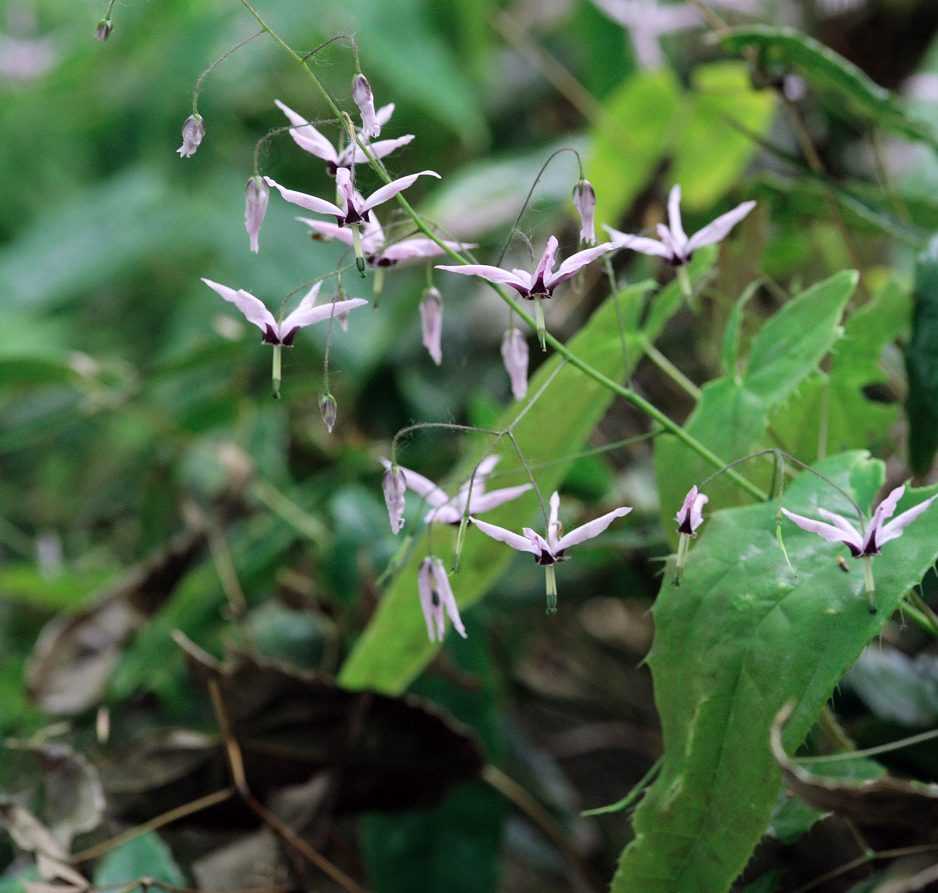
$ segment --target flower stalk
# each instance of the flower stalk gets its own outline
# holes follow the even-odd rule
[[[536,332],[542,351],[546,351],[546,325],[542,302],[542,298],[535,298],[534,306],[535,310]]]
[[[550,565],[545,567],[546,595],[546,608],[545,613],[550,614],[548,615],[557,613],[557,589],[555,565]]]
[[[272,391],[274,399],[280,399],[281,395],[282,365],[282,348],[280,344],[273,346],[272,357]]]
[[[864,584],[864,590],[869,606],[869,612],[873,614],[877,613],[877,608],[875,602],[875,583],[873,571],[872,556],[865,556],[863,560]]]
[[[624,399],[649,417],[716,468],[723,468],[726,464],[722,459],[651,403],[630,388],[623,386],[586,362],[550,333],[545,333],[545,342],[572,365],[601,385]],[[296,52],[278,33],[271,28],[249,0],[241,0],[242,4],[258,23],[306,72],[336,117],[342,120],[343,114],[329,92],[301,55]],[[446,245],[428,225],[404,196],[399,194],[394,198],[419,230],[445,251],[447,255],[462,264],[469,263],[469,259],[459,251]],[[532,329],[536,329],[536,323],[523,307],[502,288],[495,286],[495,291],[516,315]],[[731,468],[725,472],[735,483],[756,499],[762,500],[766,497],[761,489]],[[391,183],[391,178],[387,171],[361,141],[356,140],[368,158],[372,167],[385,184]]]

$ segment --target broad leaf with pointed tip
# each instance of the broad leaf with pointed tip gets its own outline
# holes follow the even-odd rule
[[[649,658],[665,748],[661,773],[634,814],[635,838],[622,854],[612,893],[666,893],[728,890],[767,827],[782,782],[769,746],[769,731],[777,711],[792,699],[796,704],[782,739],[790,753],[804,738],[836,686],[870,640],[875,639],[908,590],[919,582],[938,557],[938,511],[925,514],[875,560],[877,614],[869,614],[864,598],[862,573],[855,566],[845,575],[835,561],[843,549],[796,529],[786,530],[785,540],[795,571],[789,570],[775,537],[777,501],[715,512],[692,550],[678,588],[667,578],[654,607],[656,638]],[[850,452],[820,462],[816,468],[852,494],[862,507],[868,507],[883,481],[883,465],[862,452]],[[805,471],[785,490],[783,504],[810,515],[821,505],[838,511],[846,503],[816,476]],[[903,500],[900,511],[922,501],[932,490],[913,490]]]
[[[703,387],[700,401],[684,427],[687,431],[728,462],[764,447],[775,445],[766,438],[770,413],[789,399],[803,381],[810,376],[841,334],[840,322],[843,311],[856,285],[857,275],[852,271],[843,271],[810,288],[784,306],[764,324],[753,340],[745,371],[714,380]],[[665,529],[676,537],[672,518],[688,490],[713,472],[712,467],[674,438],[661,437],[655,445],[655,462]],[[710,507],[738,503],[745,494],[724,476],[704,488],[711,500]],[[755,463],[741,468],[745,475],[758,481],[761,469]]]

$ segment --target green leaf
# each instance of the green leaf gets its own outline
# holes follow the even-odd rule
[[[674,154],[671,181],[682,184],[682,206],[688,210],[707,210],[726,193],[743,172],[758,147],[757,142],[728,122],[734,122],[749,133],[764,136],[771,125],[775,107],[775,98],[773,92],[753,89],[745,63],[725,61],[696,67],[691,75],[692,93],[687,95],[688,111]]]
[[[938,444],[938,236],[919,259],[916,270],[915,296],[911,338],[907,347],[905,357],[909,388],[906,409],[909,425],[909,462],[915,474],[924,475],[930,469]]]
[[[156,251],[168,255],[191,239],[203,244],[205,236],[198,237],[193,227],[177,213],[176,199],[162,177],[153,169],[141,166],[128,170],[97,186],[87,188],[69,201],[53,206],[0,253],[0,282],[4,283],[6,300],[14,308],[59,302],[96,286],[109,282]]]
[[[792,28],[755,25],[731,29],[721,41],[723,48],[731,52],[739,52],[751,48],[758,51],[761,64],[768,67],[780,66],[797,68],[815,88],[836,93],[838,101],[846,100],[850,109],[880,127],[913,140],[924,142],[938,150],[938,142],[933,131],[924,123],[913,119],[893,94],[873,81],[854,64],[814,39]]]
[[[438,646],[428,642],[416,595],[416,577],[419,564],[430,548],[425,533],[417,539],[409,559],[382,600],[379,608],[342,668],[338,681],[349,688],[373,688],[386,693],[401,693],[436,653]],[[548,389],[513,431],[529,465],[547,464],[536,473],[540,490],[547,495],[563,481],[572,461],[556,461],[581,449],[611,403],[611,393],[568,364],[558,372],[559,357],[555,356],[542,365],[530,383],[529,394],[536,394],[555,373]],[[641,339],[654,339],[683,301],[676,281],[655,296],[645,329],[639,332],[638,321],[650,284],[641,283],[625,288],[618,297],[626,335],[628,362],[623,359],[614,301],[606,300],[569,344],[571,350],[613,379],[620,380],[630,372],[639,357]],[[460,608],[466,609],[481,599],[495,583],[511,559],[510,549],[468,530],[459,572],[451,580]],[[529,494],[491,513],[492,522],[516,530],[533,520],[538,502],[533,494]],[[502,441],[494,451],[502,456],[502,467],[513,472],[499,475],[499,486],[510,486],[527,480],[510,445]],[[712,267],[716,252],[711,250],[696,254],[690,272],[697,282]],[[448,557],[453,539],[452,531],[433,530],[433,553]],[[507,408],[495,428],[506,429],[528,404],[522,403]],[[454,477],[455,482],[467,480],[480,454],[476,452]]]
[[[105,583],[114,578],[115,573],[106,571],[76,571],[68,570],[60,574],[49,576],[43,575],[33,564],[11,563],[0,569],[0,587],[5,599],[13,600],[37,607],[55,609],[76,609],[100,592]]]
[[[687,431],[728,462],[757,450],[764,443],[771,410],[784,402],[811,373],[839,336],[841,314],[856,285],[858,275],[851,271],[843,271],[814,286],[786,304],[765,323],[753,340],[746,370],[733,378],[721,378],[704,385],[700,401],[685,425]],[[712,467],[674,438],[662,437],[656,442],[655,459],[663,517],[668,531],[674,533],[670,519],[690,487],[712,473]],[[706,487],[712,505],[738,502],[742,493],[724,476]],[[757,466],[747,465],[742,468],[743,473],[756,477]]]
[[[795,571],[789,571],[774,535],[779,501],[720,511],[709,518],[689,557],[679,588],[667,579],[654,606],[656,637],[649,659],[665,748],[661,773],[635,813],[633,842],[623,852],[612,893],[720,893],[730,888],[768,825],[781,785],[779,770],[769,748],[769,728],[779,708],[792,699],[796,706],[783,737],[787,752],[793,752],[805,737],[833,689],[870,640],[877,637],[907,590],[918,583],[938,557],[938,512],[927,513],[875,559],[877,614],[869,614],[863,593],[863,576],[856,565],[845,575],[834,560],[843,549],[787,524],[784,537]],[[835,456],[816,467],[866,507],[885,477],[882,464],[860,451]],[[816,476],[804,471],[789,486],[781,503],[796,511],[815,516],[818,506],[845,511],[845,500]],[[909,509],[933,489],[908,492],[898,511]]]
[[[882,366],[883,350],[908,328],[910,297],[908,290],[895,280],[889,280],[874,296],[847,320],[844,336],[833,351],[829,371],[815,373],[802,386],[793,400],[772,415],[772,429],[788,451],[804,461],[813,461],[822,449],[826,455],[863,447],[874,449],[887,442],[898,415],[897,405],[869,399],[864,392],[865,387],[889,383]]]
[[[94,877],[95,887],[121,887],[139,878],[147,877],[179,887],[186,885],[186,879],[167,846],[155,832],[149,832],[126,843],[107,853],[96,866]],[[137,887],[130,893],[143,893],[143,887]]]
[[[682,102],[679,84],[669,69],[638,73],[626,80],[603,104],[602,112],[592,134],[592,145],[586,164],[586,176],[591,180],[597,195],[596,223],[616,226],[619,218],[650,179],[669,147]]]
[[[724,333],[722,352],[722,365],[724,376],[735,379],[738,373],[737,366],[744,309],[746,305],[758,289],[760,284],[758,279],[747,287],[734,306],[727,321]]]

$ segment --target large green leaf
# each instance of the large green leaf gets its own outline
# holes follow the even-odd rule
[[[918,474],[925,474],[931,466],[938,444],[938,237],[936,237],[917,263],[912,335],[905,355],[909,386],[906,410],[909,422],[909,458],[912,469]]]
[[[833,352],[829,371],[815,373],[802,386],[793,400],[772,415],[772,429],[786,448],[803,461],[813,461],[822,449],[825,455],[863,447],[875,449],[888,440],[898,416],[897,405],[868,399],[863,388],[889,382],[881,363],[884,349],[908,328],[910,301],[908,290],[892,278],[846,322],[844,337]]]
[[[621,214],[647,183],[670,146],[673,129],[677,122],[682,100],[679,84],[668,69],[640,73],[630,77],[604,101],[601,115],[592,134],[592,146],[586,163],[586,175],[593,183],[597,197],[596,222],[615,226]]]
[[[816,285],[788,303],[766,322],[753,340],[747,367],[744,372],[710,382],[703,388],[700,401],[685,426],[687,431],[729,462],[751,452],[762,444],[766,435],[770,412],[787,400],[811,373],[840,335],[840,318],[857,281],[856,272],[843,271]],[[667,519],[675,512],[689,488],[714,470],[674,438],[661,437],[656,444],[655,459],[663,517]],[[707,491],[713,503],[738,501],[741,492],[730,482],[720,477]],[[754,469],[744,467],[743,472],[752,474]]]
[[[756,143],[748,134],[764,135],[771,126],[776,100],[770,91],[758,91],[752,87],[746,66],[732,60],[696,67],[691,76],[693,91],[687,98],[688,109],[679,140],[674,149],[672,181],[682,185],[682,204],[688,210],[707,210],[735,183],[758,147]],[[741,130],[733,127],[732,122],[740,126]]]
[[[730,888],[768,824],[780,787],[780,774],[769,748],[769,729],[776,712],[791,699],[797,704],[784,735],[786,750],[793,752],[806,735],[835,686],[871,639],[876,637],[909,588],[917,584],[938,557],[938,510],[926,513],[875,560],[877,614],[870,614],[863,593],[863,576],[855,563],[845,575],[834,561],[842,549],[786,523],[785,540],[795,571],[789,570],[775,537],[777,501],[717,512],[707,522],[690,556],[679,587],[666,580],[654,608],[656,635],[649,661],[654,678],[656,702],[662,724],[665,753],[660,775],[635,813],[635,839],[624,851],[613,884],[613,893],[719,893]],[[883,465],[862,452],[834,456],[816,467],[866,507],[883,481]],[[845,510],[844,498],[808,471],[795,479],[780,503],[813,516],[819,506]],[[931,489],[908,492],[898,511],[920,502]]]
[[[403,691],[438,650],[429,642],[416,597],[416,576],[419,564],[431,547],[425,534],[419,538],[409,559],[382,600],[381,605],[343,667],[338,680],[349,688],[373,688],[390,694]],[[530,383],[529,394],[535,394],[556,373],[547,390],[513,430],[529,465],[548,464],[536,473],[541,492],[548,494],[562,482],[571,462],[556,461],[581,449],[613,400],[611,393],[568,364],[557,373],[561,358],[555,356],[542,365]],[[654,338],[683,301],[675,282],[656,295],[644,330],[639,330],[638,321],[649,286],[645,283],[624,288],[618,299],[625,330],[628,361],[623,357],[614,301],[606,300],[569,344],[574,352],[613,379],[621,380],[630,372],[639,357],[641,339]],[[461,571],[451,579],[459,604],[464,609],[479,601],[496,581],[510,561],[511,551],[503,546],[469,530],[461,558]],[[491,514],[492,522],[516,530],[531,522],[538,502],[531,493]],[[502,442],[497,449],[505,466],[515,469],[511,475],[499,476],[499,487],[527,481],[509,444]],[[452,541],[451,531],[432,529],[433,551],[442,557],[448,557]],[[697,281],[714,264],[715,250],[697,254],[690,272]],[[527,404],[519,404],[505,410],[496,428],[506,429]],[[478,454],[461,466],[454,482],[468,479]]]
[[[731,29],[722,40],[723,49],[736,53],[750,48],[758,51],[762,63],[770,67],[778,65],[797,68],[814,87],[836,93],[840,101],[845,100],[854,112],[865,117],[872,123],[910,139],[926,142],[934,148],[938,148],[938,141],[933,131],[925,124],[912,118],[893,94],[870,79],[862,70],[846,59],[814,39],[792,28],[755,25]]]

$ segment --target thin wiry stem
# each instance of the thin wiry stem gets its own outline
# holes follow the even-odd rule
[[[565,146],[559,148],[550,154],[542,164],[533,180],[517,215],[503,244],[495,264],[497,266],[501,266],[516,231],[533,198],[535,192],[544,174],[554,159],[560,155],[568,152],[573,154],[577,160],[580,178],[583,179],[583,166],[582,159],[578,151],[574,148]]]
[[[198,102],[204,82],[209,74],[222,63],[240,49],[266,32],[262,29],[240,41],[228,50],[212,63],[200,74],[195,83],[192,96],[192,109],[193,115],[198,115]],[[112,0],[111,7],[115,1],[117,0]],[[106,14],[106,19],[110,16]]]
[[[654,405],[634,391],[621,385],[582,359],[548,331],[544,340],[579,370],[605,388],[624,399],[634,407],[653,419],[662,427],[716,468],[724,469],[726,464],[720,457],[677,424]],[[241,0],[242,4],[271,36],[307,73],[333,112],[342,119],[347,119],[316,74],[278,33],[273,31],[249,0]],[[458,262],[465,264],[467,260],[462,254],[446,245],[423,220],[406,198],[400,193],[394,198],[411,218],[420,231]],[[499,287],[491,286],[504,302],[533,330],[537,329],[536,322],[513,297]],[[370,162],[372,167],[386,185],[392,179],[384,166],[353,131],[352,136]],[[767,495],[752,482],[730,469],[726,473],[738,485],[761,502]]]

